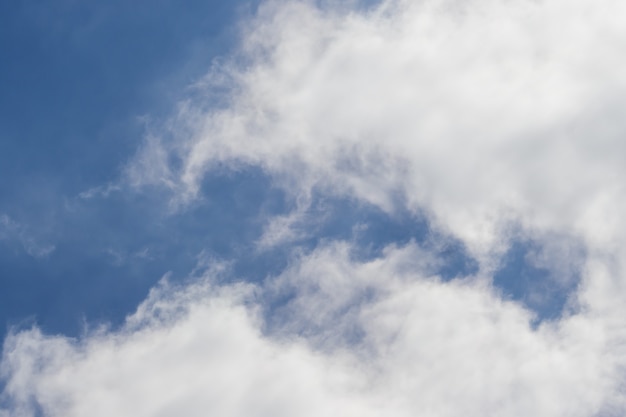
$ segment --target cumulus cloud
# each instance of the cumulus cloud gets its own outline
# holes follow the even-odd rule
[[[5,416],[33,416],[37,410],[47,416],[200,416],[213,415],[236,416],[408,416],[413,415],[588,416],[620,406],[622,378],[616,371],[623,358],[615,356],[606,330],[590,317],[571,316],[557,324],[546,324],[533,331],[529,325],[529,313],[516,304],[499,300],[480,279],[444,283],[430,273],[434,259],[414,245],[387,248],[385,257],[365,263],[351,260],[349,244],[335,243],[295,260],[292,266],[263,285],[224,282],[224,272],[209,271],[199,282],[178,288],[162,282],[119,331],[98,330],[77,340],[43,334],[36,329],[14,333],[5,342],[2,372],[10,377],[5,392],[12,408]]]
[[[263,167],[276,181],[300,196],[318,188],[330,193],[355,196],[391,211],[398,200],[412,209],[425,209],[439,226],[462,238],[476,254],[497,250],[503,229],[511,222],[520,222],[529,230],[556,229],[583,236],[595,244],[611,245],[621,241],[620,207],[624,207],[623,179],[626,153],[621,138],[626,126],[617,109],[624,104],[623,45],[622,4],[608,0],[590,5],[588,1],[503,2],[491,0],[476,0],[464,3],[444,1],[422,2],[386,1],[370,11],[350,12],[327,3],[319,8],[310,2],[268,2],[245,30],[239,55],[208,74],[222,89],[226,84],[231,91],[228,106],[211,107],[201,100],[185,102],[169,126],[174,140],[148,143],[138,162],[167,151],[176,157],[175,167],[160,156],[161,165],[150,162],[145,181],[177,184],[183,199],[195,194],[204,175],[216,166],[250,164]]]
[[[203,81],[207,91],[186,101],[159,134],[151,134],[126,172],[132,186],[165,186],[177,205],[199,196],[202,180],[216,170],[258,166],[295,201],[310,202],[318,194],[357,199],[392,213],[398,209],[425,214],[436,231],[460,240],[481,265],[476,275],[446,282],[436,275],[439,257],[412,243],[403,247],[390,246],[374,261],[358,261],[348,244],[334,242],[295,257],[284,272],[259,284],[236,284],[214,271],[187,287],[158,287],[119,331],[98,331],[76,340],[44,335],[37,329],[12,333],[5,342],[2,366],[8,415],[95,416],[253,415],[428,416],[613,416],[626,412],[624,393],[626,264],[625,119],[621,117],[626,87],[624,44],[626,5],[613,0],[558,0],[507,2],[494,0],[446,1],[387,0],[364,10],[351,10],[334,2],[268,1],[261,6],[257,17],[244,25],[241,44],[234,56],[215,66]],[[527,260],[567,284],[574,273],[582,278],[563,317],[532,327],[533,314],[517,303],[501,299],[490,280],[512,238],[536,242]],[[260,247],[296,240],[308,207],[297,203],[295,211],[270,221]]]
[[[609,0],[591,5],[587,0],[502,3],[494,0],[409,2],[389,0],[367,10],[350,11],[331,2],[267,2],[243,31],[241,47],[234,58],[216,66],[206,78],[219,92],[230,91],[228,102],[210,106],[211,88],[206,90],[206,98],[184,101],[161,139],[149,141],[137,160],[141,162],[152,155],[170,155],[156,171],[166,173],[154,180],[154,167],[144,176],[148,184],[165,180],[181,202],[197,196],[203,178],[219,167],[259,166],[294,198],[306,201],[317,192],[362,200],[392,213],[397,207],[426,214],[434,227],[461,240],[485,271],[497,268],[512,239],[532,240],[553,253],[566,253],[569,247],[583,247],[580,253],[611,269],[621,283],[626,232],[622,214],[625,209],[626,143],[621,139],[626,131],[626,123],[620,114],[626,85],[623,48],[624,26],[618,17],[626,12],[622,4]],[[602,309],[613,294],[625,294],[620,284],[599,279],[583,282],[581,299]],[[536,256],[549,270],[594,275],[574,254],[566,259],[545,254]],[[262,243],[289,238],[294,213],[270,223]],[[144,178],[140,169],[134,178]]]

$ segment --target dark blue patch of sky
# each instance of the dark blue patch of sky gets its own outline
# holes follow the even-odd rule
[[[553,275],[553,271],[545,268],[536,266],[529,258],[534,251],[542,250],[534,242],[527,240],[516,240],[511,245],[508,251],[502,260],[502,265],[494,276],[493,285],[500,290],[505,299],[513,300],[522,304],[536,314],[535,325],[543,321],[560,318],[568,305],[568,301],[570,296],[580,280],[580,276],[567,277],[559,279]]]
[[[158,119],[169,112],[188,84],[204,74],[214,57],[229,50],[236,41],[236,20],[253,14],[257,1],[190,0],[184,4],[174,0],[122,1],[25,0],[17,2],[0,2],[0,213],[7,216],[19,231],[0,239],[0,324],[17,320],[26,315],[34,315],[51,330],[74,332],[77,313],[84,310],[86,317],[118,315],[117,310],[128,311],[162,269],[147,260],[121,263],[119,257],[162,235],[167,227],[160,226],[150,204],[139,197],[118,196],[68,209],[81,191],[116,180],[121,167],[135,151],[144,136],[144,115]],[[19,240],[25,237],[36,242],[55,245],[57,249],[48,257],[36,259],[21,251]],[[156,245],[153,255],[168,258],[166,245]],[[147,210],[151,223],[136,224],[135,218]],[[175,257],[168,256],[174,270],[178,265]]]

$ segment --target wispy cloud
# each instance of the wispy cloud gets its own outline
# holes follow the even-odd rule
[[[106,198],[112,193],[122,191],[122,188],[119,184],[109,183],[105,185],[96,186],[88,189],[78,194],[78,198],[87,200],[92,199],[97,197]]]
[[[10,242],[17,242],[27,254],[35,258],[44,258],[51,254],[55,249],[55,245],[44,243],[39,239],[26,227],[5,214],[0,214],[0,241],[4,240]]]

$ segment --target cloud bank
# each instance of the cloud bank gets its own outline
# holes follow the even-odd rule
[[[438,256],[415,244],[387,247],[376,260],[357,260],[349,243],[327,242],[308,254],[295,253],[288,269],[258,284],[238,283],[228,272],[211,270],[186,287],[157,287],[121,330],[102,330],[75,340],[41,334],[40,330],[16,331],[5,342],[2,370],[7,383],[4,393],[5,416],[59,415],[172,416],[176,415],[275,416],[299,415],[384,416],[614,416],[626,412],[623,373],[626,359],[625,238],[626,121],[620,116],[626,86],[623,18],[626,6],[616,1],[559,0],[511,2],[490,0],[409,2],[397,0],[354,11],[330,2],[266,2],[254,19],[243,24],[241,46],[231,58],[217,64],[159,134],[152,134],[126,170],[133,186],[155,185],[168,188],[176,206],[200,196],[203,179],[225,169],[258,166],[297,203],[294,213],[268,222],[268,236],[260,242],[285,242],[308,202],[318,194],[355,199],[392,213],[400,209],[426,215],[435,229],[462,242],[481,266],[475,275],[448,282],[435,274]],[[581,278],[562,317],[533,327],[533,314],[519,304],[503,299],[490,280],[504,253],[514,239],[528,239],[538,243],[532,261],[552,271],[553,279]]]
[[[529,313],[518,305],[500,300],[480,280],[443,283],[429,273],[431,258],[415,246],[388,248],[384,258],[364,263],[352,261],[348,244],[336,243],[308,254],[262,287],[249,284],[219,284],[221,273],[212,269],[194,284],[176,288],[163,282],[117,332],[98,331],[77,341],[58,336],[46,336],[36,329],[13,334],[6,340],[3,368],[12,377],[6,389],[13,411],[5,416],[32,416],[36,408],[51,416],[167,416],[186,415],[269,416],[315,415],[377,416],[408,416],[418,414],[438,416],[482,415],[523,416],[588,416],[623,405],[617,366],[622,359],[606,344],[608,334],[597,318],[574,317],[533,330],[529,326]],[[289,293],[288,302],[275,303]]]

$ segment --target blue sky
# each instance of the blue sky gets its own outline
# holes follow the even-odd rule
[[[626,239],[623,136],[626,126],[616,110],[622,104],[624,86],[618,40],[624,31],[608,11],[609,0],[587,15],[587,0],[510,4],[478,0],[460,6],[443,0],[421,5],[400,1],[158,1],[120,2],[27,0],[0,5],[0,327],[2,340],[0,416],[108,415],[410,415],[427,408],[437,415],[543,415],[609,416],[624,410],[622,332],[623,268]],[[180,390],[155,382],[169,380],[180,381]],[[284,396],[285,386],[297,387],[293,396]]]
[[[0,42],[4,62],[0,74],[3,91],[1,99],[1,212],[17,225],[2,242],[2,318],[4,333],[7,324],[31,318],[53,331],[76,333],[84,317],[99,320],[119,320],[145,296],[147,290],[169,267],[139,259],[118,265],[112,252],[140,252],[155,242],[172,258],[164,264],[177,264],[179,269],[193,260],[193,252],[186,257],[163,242],[168,225],[158,226],[160,215],[158,208],[151,210],[155,196],[120,196],[83,202],[78,196],[82,191],[118,180],[120,170],[140,143],[146,124],[144,118],[158,117],[170,108],[179,91],[202,74],[215,55],[228,50],[234,39],[233,20],[253,7],[250,3],[216,2],[197,2],[181,7],[174,2],[147,2],[130,5],[123,3],[35,1],[3,4]],[[24,247],[24,238],[41,247],[54,246],[55,250],[46,256],[31,256]]]

